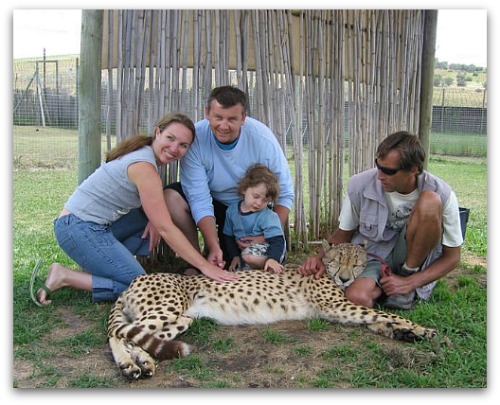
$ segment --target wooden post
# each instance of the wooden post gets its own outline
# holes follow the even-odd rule
[[[421,97],[419,127],[419,137],[427,154],[427,158],[424,167],[426,168],[428,164],[430,147],[430,135],[432,123],[433,84],[435,51],[437,26],[437,22],[438,10],[425,10],[424,35],[422,61]]]
[[[81,47],[81,56],[80,75],[78,92],[79,96],[79,107],[78,168],[78,184],[82,183],[100,165],[101,157],[101,59],[103,16],[103,10],[82,10]]]

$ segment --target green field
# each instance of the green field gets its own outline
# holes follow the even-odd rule
[[[13,147],[13,154],[14,166],[19,167],[72,168],[76,167],[78,144],[78,131],[57,128],[24,126],[14,126]],[[446,155],[476,157],[487,157],[487,138],[486,134],[445,133],[433,133],[431,136],[430,155]],[[102,137],[102,145],[103,157],[106,150],[106,136]],[[114,146],[116,141],[114,135],[111,139],[111,145]]]
[[[294,379],[283,383],[283,371],[278,362],[254,369],[250,377],[217,367],[218,361],[223,359],[235,363],[241,362],[245,329],[223,328],[201,319],[183,339],[199,348],[191,357],[162,364],[157,378],[131,384],[123,380],[110,357],[106,340],[106,326],[110,305],[91,303],[87,293],[64,290],[58,291],[50,308],[39,309],[30,301],[28,287],[30,272],[36,258],[42,258],[45,268],[54,260],[69,266],[75,265],[58,247],[53,235],[52,222],[76,185],[76,173],[74,169],[47,170],[39,168],[15,166],[13,176],[13,310],[14,387],[131,388],[161,388],[178,386],[178,381],[187,381],[192,387],[249,387],[258,374],[276,388],[355,387],[359,388],[392,387],[483,388],[487,386],[486,301],[487,281],[486,266],[487,244],[487,159],[438,156],[430,159],[429,170],[445,179],[455,190],[460,204],[471,209],[460,268],[439,283],[432,299],[410,311],[403,311],[402,315],[427,326],[436,328],[440,334],[435,342],[412,345],[396,345],[359,330],[336,325],[310,324],[299,339],[283,325],[271,325],[256,329],[255,343],[261,350],[284,351],[289,363],[298,367],[306,361],[314,372],[296,371]],[[317,352],[312,342],[321,336],[328,340],[329,333],[333,337],[329,348]],[[288,263],[300,263],[304,256],[302,252],[291,252]]]

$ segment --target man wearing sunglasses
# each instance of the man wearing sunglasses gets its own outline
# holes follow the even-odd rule
[[[455,193],[443,180],[423,169],[426,154],[417,136],[401,131],[388,136],[377,148],[374,168],[352,176],[349,181],[339,220],[339,228],[327,239],[330,244],[350,242],[365,245],[369,260],[365,269],[345,291],[347,298],[357,304],[372,307],[378,301],[388,308],[411,309],[416,297],[428,300],[436,281],[446,275],[459,264],[463,239],[461,229],[458,203]],[[319,277],[326,271],[321,261],[325,252],[321,249],[317,255],[307,259],[298,270],[301,274]]]

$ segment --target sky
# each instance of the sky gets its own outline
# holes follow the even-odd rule
[[[36,57],[42,57],[44,48],[47,56],[78,54],[80,49],[81,10],[77,9],[71,10],[44,9],[40,10],[19,9],[13,11],[13,58]],[[436,58],[449,63],[472,64],[483,67],[487,67],[487,9],[441,9],[438,13],[438,22],[436,46]]]
[[[487,10],[483,9],[443,9],[438,11],[438,21],[436,43],[436,57],[441,62],[446,61],[449,63],[472,64],[482,67],[487,67]]]

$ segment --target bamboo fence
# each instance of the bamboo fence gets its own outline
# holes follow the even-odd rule
[[[118,141],[145,129],[151,133],[157,121],[168,111],[184,111],[196,121],[204,117],[204,102],[211,88],[232,83],[248,93],[251,107],[249,114],[267,124],[274,132],[286,155],[294,175],[296,198],[291,220],[293,245],[300,248],[332,231],[337,225],[346,177],[372,167],[377,144],[385,137],[398,129],[418,133],[420,74],[425,10],[111,10],[105,12],[103,35],[103,68],[107,73],[108,86],[106,96],[108,128],[115,128]],[[177,181],[178,164],[171,164],[163,173],[166,182]]]

